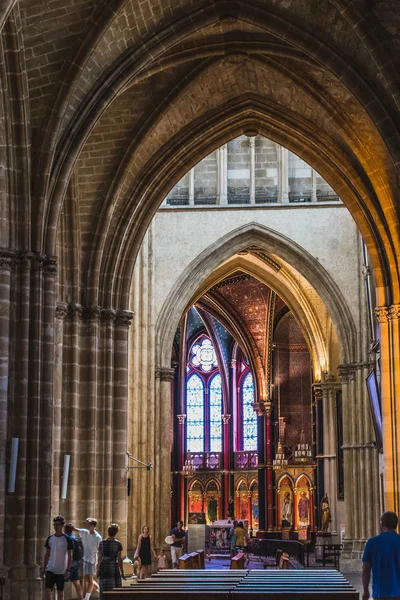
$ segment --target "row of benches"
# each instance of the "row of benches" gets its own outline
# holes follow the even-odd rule
[[[261,596],[265,596],[270,600],[306,600],[325,597],[329,600],[358,600],[358,594],[345,578],[336,571],[311,570],[307,571],[293,570],[255,570],[251,571],[241,570],[220,570],[216,571],[192,569],[162,571],[130,587],[103,593],[104,600],[176,600],[177,596],[184,598],[188,595],[194,595],[196,600],[239,600],[243,597],[247,600],[261,600]]]

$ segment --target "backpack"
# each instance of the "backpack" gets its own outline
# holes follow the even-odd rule
[[[76,537],[72,539],[73,543],[73,556],[72,554],[73,561],[79,562],[82,560],[83,554],[83,548],[82,539]]]

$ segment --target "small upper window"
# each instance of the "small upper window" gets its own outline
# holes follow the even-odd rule
[[[208,338],[203,338],[201,342],[193,345],[191,351],[191,364],[196,368],[208,372],[212,370],[218,366],[217,357],[214,348],[210,339]]]

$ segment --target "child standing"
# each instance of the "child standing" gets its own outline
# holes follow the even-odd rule
[[[157,557],[157,569],[158,571],[163,570],[167,568],[167,558],[164,553],[164,551],[161,547],[159,555]]]

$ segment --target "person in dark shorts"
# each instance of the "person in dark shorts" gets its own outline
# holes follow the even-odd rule
[[[73,544],[72,540],[62,532],[65,524],[65,520],[63,516],[59,515],[53,519],[53,524],[55,533],[47,538],[45,545],[46,550],[44,564],[40,574],[45,577],[45,596],[46,600],[51,600],[54,587],[56,587],[58,600],[63,600],[64,596],[63,590],[65,581],[70,575],[70,567],[72,562]]]
[[[186,537],[185,532],[183,528],[183,521],[178,521],[175,528],[171,529],[171,534],[173,541],[171,545],[171,554],[172,564],[173,568],[177,568],[179,559],[183,553],[183,549],[186,543]]]
[[[71,582],[75,588],[77,596],[81,600],[83,600],[84,596],[83,590],[80,581],[80,572],[83,554],[83,547],[82,540],[73,534],[74,527],[73,527],[72,523],[67,523],[64,527],[64,534],[68,536],[72,541],[74,546],[72,556],[72,561],[70,569],[70,573],[69,578],[64,581]]]
[[[370,575],[372,570],[372,593],[374,600],[400,600],[400,536],[396,531],[398,520],[397,515],[393,512],[385,512],[382,516],[380,521],[381,527],[381,533],[378,535],[369,539],[365,547],[363,557],[363,570],[362,575],[363,591],[362,600],[368,600],[370,596],[369,591]]]

